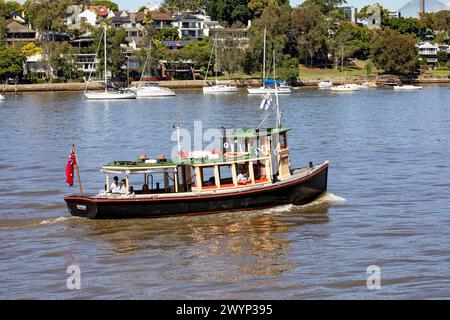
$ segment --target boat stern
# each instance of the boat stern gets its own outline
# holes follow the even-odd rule
[[[84,217],[92,219],[96,218],[98,212],[96,202],[90,201],[88,197],[80,196],[66,196],[64,199],[66,203],[68,209],[71,215],[75,216]]]

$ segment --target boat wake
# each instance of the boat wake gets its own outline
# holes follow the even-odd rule
[[[71,217],[65,217],[61,216],[57,218],[48,219],[44,220],[39,223],[41,225],[50,225],[60,223],[65,221],[69,219]]]
[[[328,208],[334,205],[342,204],[346,202],[345,198],[335,195],[331,193],[326,193],[321,196],[312,202],[304,205],[294,205],[292,204],[288,205],[284,205],[268,209],[263,212],[264,213],[274,214],[278,213],[301,212],[308,212],[317,209],[321,209]]]

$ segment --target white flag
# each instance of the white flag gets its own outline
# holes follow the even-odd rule
[[[272,98],[270,92],[269,92],[267,93],[266,93],[261,103],[260,108],[260,109],[264,109],[266,110],[270,107],[272,100]]]

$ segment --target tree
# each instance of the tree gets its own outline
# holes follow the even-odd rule
[[[126,56],[124,51],[122,49],[120,45],[126,43],[126,33],[125,29],[121,28],[107,28],[107,65],[108,71],[110,71],[113,77],[124,75],[126,71],[122,68],[126,63]],[[95,44],[101,43],[100,48],[103,48],[104,34],[103,35],[104,28],[99,28],[94,31]],[[97,65],[97,70],[98,74],[103,74],[104,70],[104,56],[101,52],[98,54],[99,62]]]
[[[67,15],[67,7],[72,4],[73,0],[26,0],[23,6],[28,23],[34,28],[40,31],[65,31],[64,19]]]
[[[19,75],[22,70],[22,65],[26,62],[26,58],[18,49],[12,48],[0,47],[0,77],[4,80],[10,77],[15,77],[19,76]]]
[[[212,50],[212,46],[208,37],[207,37],[199,41],[189,43],[179,51],[179,58],[187,60],[192,60],[194,64],[197,68],[202,68],[206,69],[207,67]]]
[[[300,60],[308,64],[312,65],[315,59],[320,58],[323,60],[327,58],[328,51],[329,33],[330,28],[324,15],[318,5],[312,4],[314,5],[306,5],[295,8],[292,14],[292,36],[295,42],[295,49]]]
[[[34,42],[30,42],[22,47],[21,49],[21,53],[25,55],[27,57],[36,56],[34,55],[42,54],[43,52],[42,48],[38,47]]]
[[[161,5],[162,10],[165,11],[168,9],[172,8],[176,8],[181,11],[189,10],[194,11],[196,11],[203,8],[205,0],[164,0]]]
[[[11,18],[17,15],[20,15],[22,10],[22,5],[19,3],[15,1],[9,1],[4,3],[5,11],[7,18]]]
[[[440,65],[444,65],[449,61],[448,57],[448,53],[445,51],[439,51],[437,55],[438,62]]]
[[[52,70],[56,70],[57,77],[64,77],[68,79],[78,79],[78,74],[77,67],[75,63],[75,59],[74,50],[69,42],[52,42],[50,52],[48,56],[50,66]]]
[[[92,1],[91,5],[96,6],[105,6],[109,8],[114,11],[118,11],[119,9],[118,5],[115,3],[111,1],[105,0],[95,0],[97,1]]]
[[[377,31],[374,35],[371,47],[371,54],[376,65],[387,73],[406,75],[411,74],[415,72],[416,62],[418,58],[418,54],[416,46],[416,40],[411,34],[404,35],[388,28],[386,29]]]
[[[302,6],[317,5],[320,9],[321,12],[326,15],[330,13],[331,11],[335,10],[341,5],[346,3],[346,0],[307,0],[303,2]]]
[[[415,18],[406,18],[400,17],[402,18],[391,18],[385,19],[383,25],[391,29],[399,32],[403,34],[408,34],[406,33],[412,34],[419,38],[423,39],[426,33],[426,28],[420,25],[419,20]]]

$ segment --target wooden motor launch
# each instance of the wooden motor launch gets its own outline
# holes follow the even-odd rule
[[[105,190],[95,195],[71,195],[64,198],[71,215],[92,218],[127,218],[201,214],[274,207],[287,204],[301,205],[311,202],[327,190],[328,161],[318,165],[309,164],[301,168],[292,169],[290,160],[287,136],[289,129],[281,125],[281,114],[276,94],[276,110],[277,118],[275,128],[260,129],[261,124],[267,119],[268,114],[257,128],[248,128],[222,129],[221,150],[184,152],[178,142],[178,154],[172,159],[165,159],[164,155],[150,160],[144,154],[134,161],[114,161],[103,166],[101,170],[105,177]],[[124,177],[125,185],[122,193],[115,193],[110,184],[112,175]],[[179,125],[176,127],[179,138]]]

